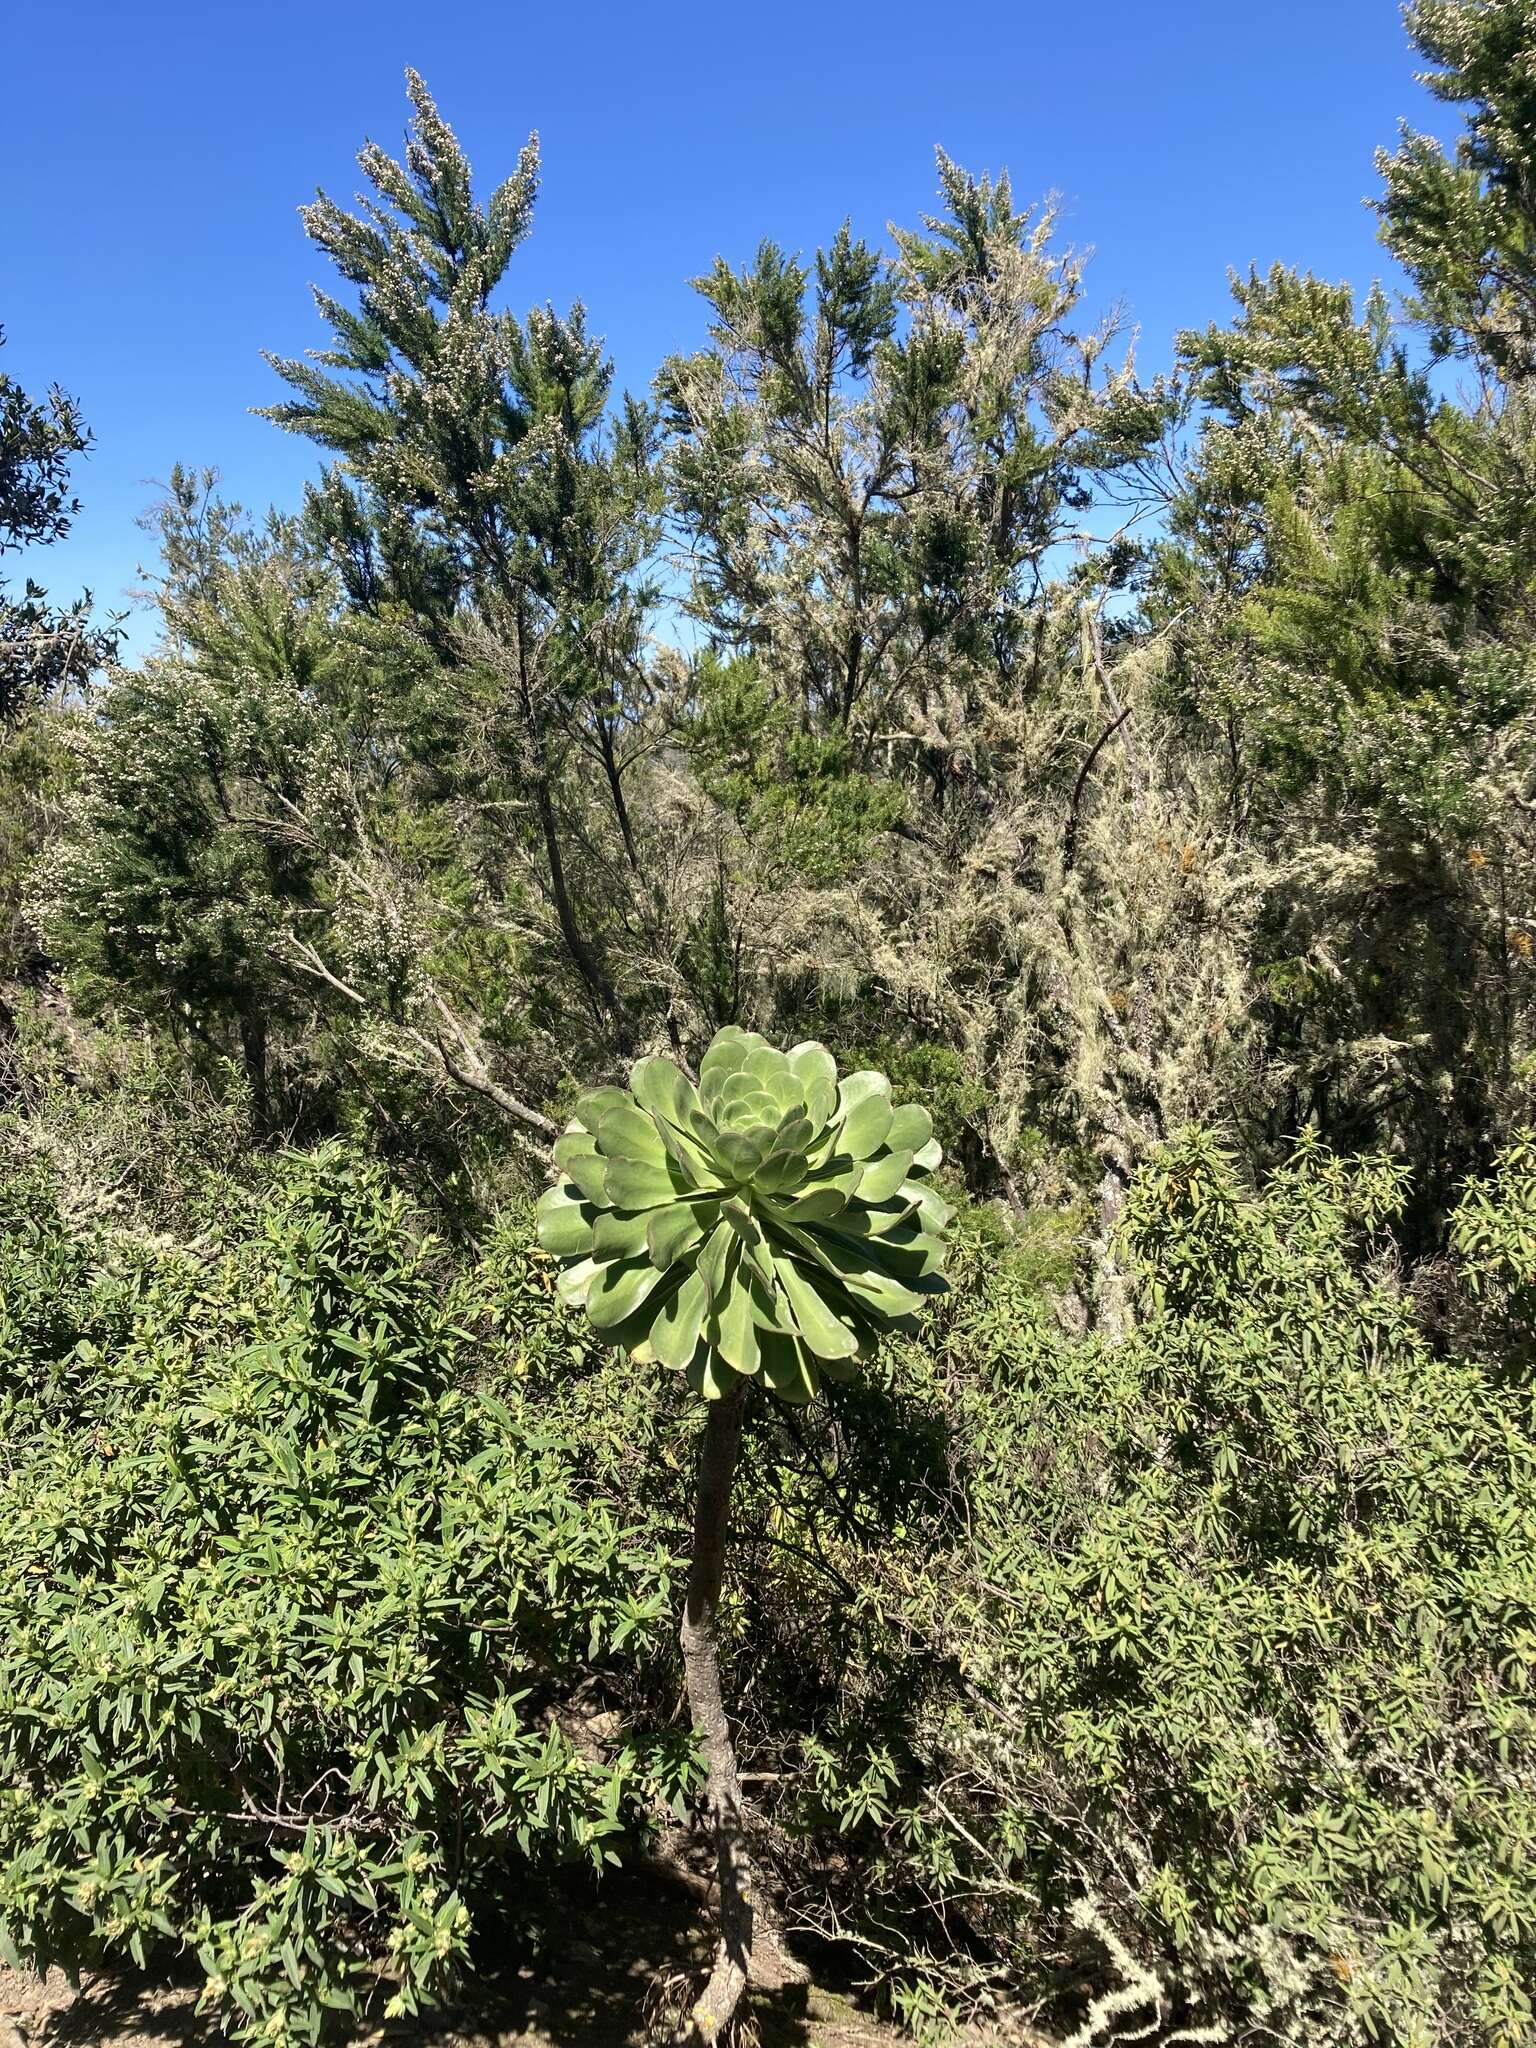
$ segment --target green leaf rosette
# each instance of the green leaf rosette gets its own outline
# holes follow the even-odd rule
[[[598,1332],[642,1362],[656,1361],[686,1372],[693,1389],[714,1400],[756,1375],[781,1399],[801,1405],[817,1396],[823,1375],[848,1380],[883,1331],[906,1326],[925,1297],[940,1291],[944,1234],[954,1212],[927,1181],[942,1157],[926,1109],[893,1103],[887,1077],[865,1070],[839,1080],[831,1053],[810,1041],[782,1054],[756,1033],[728,1026],[715,1036],[700,1065],[698,1088],[666,1057],[643,1057],[632,1069],[630,1091],[607,1086],[584,1095],[554,1151],[561,1178],[538,1202],[538,1241],[563,1263],[558,1287],[566,1302],[583,1305]]]

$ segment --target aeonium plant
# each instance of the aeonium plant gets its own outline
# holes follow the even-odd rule
[[[895,1104],[886,1077],[870,1070],[839,1078],[826,1048],[809,1042],[782,1054],[757,1034],[728,1026],[717,1034],[700,1064],[698,1088],[666,1057],[642,1058],[632,1069],[630,1089],[598,1088],[582,1098],[554,1153],[563,1178],[538,1204],[538,1240],[565,1263],[559,1284],[565,1300],[584,1305],[596,1329],[636,1358],[684,1370],[693,1389],[716,1401],[757,1375],[782,1400],[804,1404],[819,1393],[822,1376],[848,1380],[882,1331],[905,1322],[941,1282],[943,1232],[953,1212],[927,1180],[942,1158],[926,1109]]]
[[[539,1243],[563,1262],[559,1286],[566,1301],[583,1306],[598,1331],[637,1360],[677,1368],[709,1403],[700,1455],[692,1556],[681,1640],[693,1724],[705,1761],[719,1884],[720,1938],[713,1972],[685,2027],[685,2039],[710,2044],[724,2031],[749,1980],[770,1983],[801,1973],[784,1948],[748,1851],[738,1769],[721,1695],[717,1619],[731,1485],[739,1452],[745,1394],[758,1381],[787,1403],[807,1404],[821,1391],[822,1379],[849,1380],[884,1331],[909,1325],[925,1297],[941,1290],[945,1231],[953,1213],[928,1179],[942,1159],[926,1109],[893,1103],[887,1077],[867,1070],[839,1079],[831,1053],[811,1041],[782,1054],[758,1034],[727,1026],[709,1044],[695,1085],[666,1057],[637,1061],[629,1090],[607,1086],[584,1095],[554,1151],[561,1178],[538,1203]]]

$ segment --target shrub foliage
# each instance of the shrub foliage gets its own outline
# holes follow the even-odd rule
[[[0,1261],[0,1529],[0,1934],[10,1957],[71,1965],[194,1947],[213,2003],[264,2039],[315,2038],[323,2021],[380,2000],[407,2012],[443,1989],[485,1909],[530,1930],[555,1865],[603,1863],[672,1751],[594,1756],[571,1740],[551,1710],[587,1672],[647,1644],[669,1607],[667,1556],[591,1495],[576,1448],[522,1408],[467,1383],[476,1352],[381,1175],[332,1148],[291,1166],[257,1212],[208,1254],[70,1237],[37,1173],[12,1177]]]
[[[1085,2041],[1111,2040],[1117,2011],[1256,2040],[1488,2044],[1527,2038],[1536,1943],[1536,1430],[1505,1336],[1536,1187],[1526,1141],[1464,1199],[1458,1347],[1431,1344],[1390,1235],[1403,1171],[1307,1147],[1255,1197],[1211,1139],[1190,1136],[1140,1179],[1127,1214],[1139,1319],[1127,1341],[1070,1337],[1041,1303],[1034,1261],[975,1209],[956,1219],[950,1291],[817,1408],[752,1411],[738,1491],[724,1650],[767,1850],[796,1923],[852,1939],[895,2007],[919,2028],[1024,2002]],[[685,1522],[690,1418],[680,1377],[637,1374],[560,1297],[527,1208],[511,1207],[478,1254],[420,1242],[378,1171],[333,1148],[285,1164],[270,1191],[204,1231],[199,1252],[60,1212],[52,1168],[12,1164],[0,1278],[5,1453],[0,1912],[11,1953],[69,1964],[197,1950],[213,2001],[249,2030],[314,2038],[329,2019],[388,2001],[407,2011],[442,1992],[491,1921],[532,1932],[561,1867],[597,1867],[662,1817],[696,1768],[676,1729],[669,1562]],[[596,1680],[619,1710],[602,1743],[581,1740],[565,1709]]]

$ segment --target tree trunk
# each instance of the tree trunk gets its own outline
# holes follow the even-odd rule
[[[680,1636],[691,1717],[707,1769],[706,1806],[714,1839],[719,1897],[720,1938],[710,1981],[693,2008],[681,2039],[712,2048],[728,2025],[750,1980],[772,1987],[803,1979],[804,1971],[784,1952],[748,1853],[737,1762],[720,1686],[718,1616],[731,1488],[740,1449],[746,1389],[744,1382],[725,1398],[709,1403],[698,1471],[692,1560]]]
[[[632,1035],[618,994],[580,928],[568,889],[554,801],[544,726],[535,703],[528,664],[526,619],[519,601],[516,617],[516,640],[518,704],[526,750],[526,769],[532,788],[549,870],[551,892],[558,922],[569,955],[589,993],[599,1023],[608,1018],[620,1052],[628,1052]]]
[[[239,1025],[244,1069],[250,1090],[253,1121],[258,1132],[265,1135],[270,1127],[270,1105],[268,1079],[267,1027],[264,1017],[246,1012],[241,1016]]]
[[[4,993],[0,991],[0,1102],[4,1101],[18,1084],[20,1069],[14,1052],[17,1033],[15,1014],[6,1000]]]
[[[567,885],[556,817],[548,776],[542,763],[542,742],[535,733],[533,743],[540,757],[531,775],[557,919],[568,952],[590,994],[600,1022],[606,1016],[612,1027],[620,1051],[628,1051],[630,1033],[617,993],[579,928]]]
[[[622,783],[622,778],[615,750],[612,731],[606,719],[599,719],[599,745],[613,805],[629,864],[638,873],[642,868]]]

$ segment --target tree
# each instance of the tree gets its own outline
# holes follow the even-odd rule
[[[1421,1164],[1410,1241],[1435,1240],[1461,1177],[1488,1164],[1497,1133],[1528,1114],[1536,996],[1528,966],[1536,933],[1536,703],[1530,667],[1536,551],[1529,511],[1536,485],[1531,245],[1536,229],[1536,157],[1528,115],[1536,33],[1529,7],[1496,0],[1426,0],[1406,16],[1441,97],[1469,108],[1466,131],[1451,151],[1409,130],[1396,153],[1382,156],[1381,236],[1413,281],[1405,304],[1282,268],[1235,281],[1236,320],[1180,339],[1198,431],[1192,459],[1171,502],[1170,543],[1155,550],[1147,623],[1167,634],[1169,694],[1189,715],[1188,734],[1227,753],[1227,812],[1267,872],[1255,939],[1255,1014],[1270,1048],[1269,1085],[1250,1105],[1261,1147],[1310,1122],[1342,1146],[1393,1145]]]
[[[1127,903],[1130,929],[1116,925],[1104,898],[1139,895],[1141,876],[1194,839],[1185,762],[1148,777],[1142,703],[1116,700],[1098,627],[1084,644],[1082,603],[1097,612],[1130,561],[1123,543],[1093,545],[1082,516],[1109,485],[1155,458],[1167,405],[1110,354],[1116,323],[1082,324],[1083,259],[1057,245],[1055,213],[1019,209],[1007,180],[971,175],[940,154],[941,209],[913,230],[894,229],[894,259],[842,233],[808,265],[767,244],[744,270],[720,263],[698,284],[714,315],[707,349],[665,366],[660,382],[675,512],[697,566],[689,604],[709,635],[688,736],[696,774],[725,812],[717,886],[693,950],[702,992],[723,991],[758,1023],[856,1044],[869,1016],[962,1060],[967,1084],[990,1106],[966,1134],[967,1165],[986,1190],[1015,1191],[1014,1170],[1036,1127],[1100,1155],[1115,1206],[1140,1145],[1193,1106],[1188,1089],[1155,1099],[1162,1004],[1135,988],[1137,963],[1166,982],[1185,905]],[[1182,1026],[1226,963],[1168,994],[1167,1015]],[[1055,567],[1073,548],[1086,552],[1065,580]],[[1097,786],[1115,795],[1089,822]],[[1117,688],[1142,694],[1125,666]]]
[[[1436,354],[1484,358],[1509,385],[1528,384],[1536,372],[1536,91],[1531,54],[1536,32],[1525,0],[1414,0],[1405,13],[1415,44],[1435,68],[1420,76],[1438,99],[1470,109],[1465,130],[1449,155],[1434,139],[1406,128],[1398,151],[1377,157],[1386,188],[1378,205],[1386,241],[1415,278],[1415,313],[1429,325]]]
[[[89,592],[63,610],[50,603],[44,588],[29,575],[18,595],[0,577],[0,1055],[10,1040],[13,1019],[5,984],[36,979],[44,971],[35,936],[20,908],[26,874],[43,838],[44,793],[60,763],[53,733],[37,716],[40,706],[80,686],[117,652],[115,625],[93,626]],[[70,461],[87,450],[91,441],[75,402],[54,386],[44,401],[35,400],[0,370],[0,555],[48,545],[66,536],[79,505],[69,491]]]
[[[1101,458],[1130,386],[1123,371],[1093,383],[1113,329],[1081,335],[1070,325],[1082,291],[1082,261],[1053,247],[1055,215],[1016,212],[1008,182],[971,176],[939,153],[944,213],[896,236],[895,262],[842,229],[808,266],[767,242],[740,272],[721,261],[695,284],[713,311],[708,348],[666,364],[659,378],[677,515],[699,564],[689,603],[718,646],[754,656],[808,730],[848,734],[856,766],[894,755],[930,786],[937,806],[967,771],[963,729],[991,667],[1009,672],[1049,548],[1063,538],[1063,518],[1089,503],[1084,471]]]
[[[92,441],[76,403],[55,386],[44,401],[33,400],[12,378],[0,371],[0,554],[55,543],[66,536],[80,504],[69,493],[70,461],[87,451]],[[28,576],[21,597],[10,595],[0,582],[0,725],[14,723],[26,706],[45,695],[83,682],[116,651],[116,631],[90,625],[90,593],[62,611],[49,604],[46,591]]]
[[[701,1063],[697,1089],[669,1059],[643,1058],[632,1070],[630,1091],[604,1087],[585,1096],[555,1150],[563,1178],[539,1202],[539,1242],[564,1262],[560,1293],[585,1308],[595,1328],[638,1361],[680,1369],[709,1403],[699,1461],[692,1560],[680,1640],[694,1727],[705,1761],[719,1882],[721,1932],[714,1972],[692,2015],[695,2039],[717,2041],[749,1981],[782,1969],[784,1961],[748,1851],[740,1780],[721,1690],[718,1615],[730,1499],[748,1387],[757,1377],[780,1399],[799,1406],[816,1398],[823,1377],[849,1379],[885,1329],[907,1326],[927,1295],[940,1291],[944,1232],[953,1212],[927,1181],[941,1157],[926,1110],[893,1105],[886,1077],[869,1070],[838,1081],[832,1056],[813,1042],[780,1054],[758,1035],[729,1027],[716,1034]]]
[[[351,216],[323,194],[303,212],[307,233],[358,293],[355,310],[317,291],[333,342],[312,361],[270,359],[297,395],[266,410],[268,417],[332,450],[338,460],[309,500],[310,525],[332,554],[354,605],[426,641],[460,676],[467,698],[458,773],[484,828],[507,816],[516,840],[525,803],[531,806],[542,864],[537,874],[586,1002],[588,1029],[622,1048],[634,1039],[629,997],[614,968],[601,897],[573,867],[586,813],[567,787],[584,754],[599,765],[632,887],[644,867],[626,796],[638,701],[645,701],[644,624],[653,596],[643,571],[653,544],[652,424],[644,407],[629,399],[610,419],[612,370],[578,303],[567,317],[536,309],[523,322],[490,303],[530,225],[539,174],[536,137],[483,208],[475,205],[468,163],[418,75],[406,74],[415,116],[403,164],[369,143],[359,160],[378,197]]]

